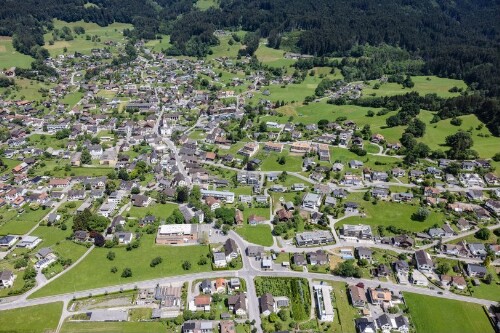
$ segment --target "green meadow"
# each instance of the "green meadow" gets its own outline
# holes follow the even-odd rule
[[[197,266],[197,261],[200,256],[206,256],[209,251],[208,247],[199,245],[187,246],[168,246],[155,244],[155,235],[143,235],[138,248],[128,251],[124,246],[112,249],[102,248],[96,248],[83,260],[60,278],[49,283],[30,297],[34,298],[72,292],[151,279],[161,277],[172,276],[202,272],[210,270],[210,265]],[[158,256],[163,257],[163,263],[155,267],[150,267],[151,260]],[[133,276],[122,279],[121,274],[124,268],[131,268]],[[186,260],[190,260],[192,265],[191,269],[187,271],[183,270],[182,263]],[[112,262],[106,258],[108,251],[115,251],[116,257]],[[110,271],[112,267],[118,268],[116,274]]]
[[[37,333],[54,332],[57,327],[62,310],[63,302],[55,302],[57,303],[52,303],[15,309],[11,310],[0,311],[0,331],[5,332],[30,333]]]
[[[52,31],[47,32],[44,36],[45,46],[53,57],[64,53],[64,48],[66,48],[68,53],[79,52],[85,54],[89,54],[93,48],[105,48],[105,42],[125,43],[125,39],[123,36],[123,29],[132,28],[132,24],[114,23],[105,27],[101,27],[94,23],[88,23],[83,21],[71,22],[66,22],[58,20],[54,20],[54,28],[59,29],[66,26],[72,29],[77,26],[81,26],[85,29],[85,33],[80,35],[73,34],[74,39],[69,41],[61,40],[54,41],[53,45],[50,45],[49,41],[53,39]],[[92,36],[96,36],[101,39],[98,41],[87,40],[86,35]],[[114,50],[114,46],[110,49]]]
[[[477,304],[421,295],[412,293],[403,293],[409,310],[409,314],[417,332],[422,332],[445,333],[451,332],[470,333],[482,333],[495,332],[485,312],[481,306]]]
[[[34,59],[30,56],[25,55],[20,53],[15,50],[12,44],[12,38],[8,37],[3,37],[3,35],[0,39],[0,70],[7,69],[11,67],[29,68],[31,63]]]
[[[412,76],[412,80],[414,83],[414,88],[403,88],[399,83],[385,83],[381,84],[379,89],[374,89],[373,86],[379,81],[377,80],[368,81],[370,85],[363,90],[363,94],[366,96],[390,96],[407,93],[415,91],[422,95],[431,94],[435,93],[441,97],[451,97],[458,96],[459,92],[452,93],[448,91],[450,88],[455,87],[465,90],[467,87],[464,81],[460,80],[441,78],[434,76]]]

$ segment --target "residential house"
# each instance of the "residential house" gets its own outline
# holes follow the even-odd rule
[[[371,249],[364,247],[358,247],[357,249],[357,253],[358,259],[364,259],[371,263],[373,260],[373,253]]]
[[[321,250],[317,250],[316,252],[311,252],[307,253],[307,257],[309,264],[314,265],[325,265],[329,263],[329,260],[328,255],[325,251]]]
[[[368,288],[368,292],[369,298],[371,303],[375,305],[381,305],[384,303],[390,303],[392,299],[392,295],[390,290],[386,289],[378,288]]]
[[[208,279],[204,279],[200,284],[200,290],[201,292],[206,294],[210,294],[212,291],[211,281]]]
[[[308,263],[307,262],[305,258],[304,254],[300,253],[294,253],[292,256],[292,260],[294,264],[294,265],[299,266],[304,266]]]
[[[223,252],[214,252],[213,254],[213,258],[214,266],[217,268],[221,268],[226,267],[227,263],[225,253]]]
[[[267,316],[274,312],[274,299],[271,293],[265,293],[260,297],[259,302],[260,307],[262,315]]]
[[[226,280],[223,278],[217,278],[215,281],[215,291],[218,293],[225,293],[226,291]]]
[[[376,333],[377,329],[374,321],[370,318],[362,317],[363,318],[358,318],[354,319],[357,332],[360,333]]]
[[[364,308],[368,302],[367,299],[365,291],[364,286],[363,286],[359,284],[357,285],[351,285],[348,287],[349,291],[350,298],[353,306],[356,307],[360,308]]]
[[[233,239],[229,238],[228,238],[225,243],[224,246],[224,251],[226,258],[226,262],[230,262],[233,259],[237,258],[239,254],[239,250],[238,247]]]
[[[471,254],[476,257],[483,258],[487,255],[487,250],[484,244],[482,243],[469,243],[468,246],[468,248]]]
[[[238,294],[234,295],[233,295],[228,298],[228,302],[229,310],[239,317],[243,317],[247,315],[247,299],[245,294],[241,293]]]
[[[191,320],[183,323],[182,328],[182,333],[213,333],[214,331],[213,322],[211,321]]]
[[[419,250],[415,252],[415,259],[418,271],[419,270],[428,271],[432,271],[433,267],[434,269],[434,264],[429,254],[423,250]]]
[[[250,257],[257,257],[257,258],[261,257],[264,252],[264,248],[265,247],[252,245],[247,247],[247,256]]]
[[[196,310],[206,311],[210,311],[210,308],[212,299],[210,295],[208,294],[200,294],[202,295],[195,296],[194,299],[194,303]]]
[[[472,264],[468,263],[466,268],[467,272],[470,277],[475,277],[484,278],[488,272],[487,271],[486,267],[483,266],[478,264]]]
[[[12,287],[15,279],[15,276],[12,271],[8,270],[2,270],[4,271],[0,271],[0,288],[8,288]]]

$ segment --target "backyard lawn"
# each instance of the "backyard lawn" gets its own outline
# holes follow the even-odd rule
[[[42,333],[55,331],[61,315],[63,303],[59,302],[46,304],[9,310],[0,311],[0,331],[5,332],[28,333],[35,333],[39,332]]]
[[[443,333],[454,332],[481,333],[494,332],[494,330],[481,306],[476,304],[410,293],[403,293],[408,307],[409,307],[411,319],[416,328],[416,332],[424,332]]]
[[[210,265],[199,266],[195,263],[199,257],[208,254],[208,247],[199,245],[187,246],[162,246],[154,244],[155,235],[143,235],[138,248],[128,251],[123,247],[110,249],[102,248],[96,248],[79,264],[58,279],[50,283],[32,295],[33,298],[101,287],[162,277],[201,272],[210,270]],[[163,257],[163,263],[153,268],[150,265],[151,260],[158,256]],[[126,266],[132,270],[132,277],[122,278],[121,273]],[[188,271],[183,270],[182,263],[186,260],[191,260],[192,268]],[[116,257],[112,262],[106,258],[108,251],[115,252]],[[118,268],[116,274],[110,271],[112,267]]]
[[[493,279],[490,285],[486,283],[482,281],[479,286],[472,286],[470,289],[473,297],[495,301],[500,300],[500,279],[495,271],[495,267],[491,266],[488,269],[488,273],[492,275]]]
[[[273,239],[270,226],[266,224],[262,224],[254,226],[245,225],[236,229],[236,232],[241,236],[247,241],[251,243],[260,245],[265,246],[273,246]]]
[[[148,215],[152,215],[161,220],[164,220],[169,217],[172,213],[179,205],[171,203],[167,203],[165,204],[152,204],[148,207],[131,207],[127,213],[130,214],[130,217],[142,218]]]

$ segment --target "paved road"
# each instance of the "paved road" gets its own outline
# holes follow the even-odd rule
[[[214,279],[218,277],[237,277],[245,279],[247,287],[249,319],[256,321],[256,327],[258,332],[262,332],[260,325],[260,312],[255,290],[254,277],[258,276],[281,277],[299,277],[311,280],[337,281],[351,284],[353,283],[362,282],[368,287],[375,287],[379,286],[391,289],[394,293],[407,292],[411,292],[431,296],[438,296],[437,291],[425,288],[409,285],[398,285],[391,282],[381,282],[376,280],[345,278],[328,274],[324,274],[307,272],[283,271],[263,271],[249,258],[245,255],[242,256],[243,265],[243,269],[236,271],[222,271],[191,274],[172,277],[155,279],[93,289],[34,299],[21,299],[8,303],[0,303],[0,310],[4,310],[28,306],[45,304],[58,301],[65,302],[66,306],[71,299],[85,297],[92,295],[102,294],[137,288],[152,288],[159,284],[164,284],[180,282],[191,282],[195,280],[207,278]],[[479,304],[489,307],[497,302],[476,298],[463,296],[454,294],[448,291],[440,291],[443,293],[438,297]],[[241,239],[234,231],[230,231],[229,236],[234,239],[242,252],[244,252],[248,243]],[[60,329],[64,318],[70,315],[65,306],[57,329]]]

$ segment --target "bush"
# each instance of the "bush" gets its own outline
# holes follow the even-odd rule
[[[121,277],[125,278],[132,277],[132,270],[129,268],[125,268],[122,273],[121,276]]]
[[[452,118],[450,122],[452,125],[457,126],[461,126],[462,124],[462,119],[458,118]]]
[[[113,266],[110,271],[112,272],[110,273],[116,273],[118,269],[117,268],[116,266]]]
[[[475,237],[482,240],[488,240],[491,234],[491,231],[489,229],[485,228],[482,228],[475,233]]]
[[[188,261],[184,261],[182,264],[182,268],[187,271],[188,270],[192,269],[191,268],[191,263]]]
[[[114,260],[116,255],[115,256],[115,252],[111,251],[109,251],[107,255],[107,259],[111,261],[113,261]]]
[[[162,258],[158,256],[153,259],[152,260],[150,264],[150,267],[155,267],[161,263],[162,263]]]
[[[420,207],[411,217],[412,220],[421,221],[425,221],[428,217],[430,213],[429,210],[426,209],[422,207]]]

